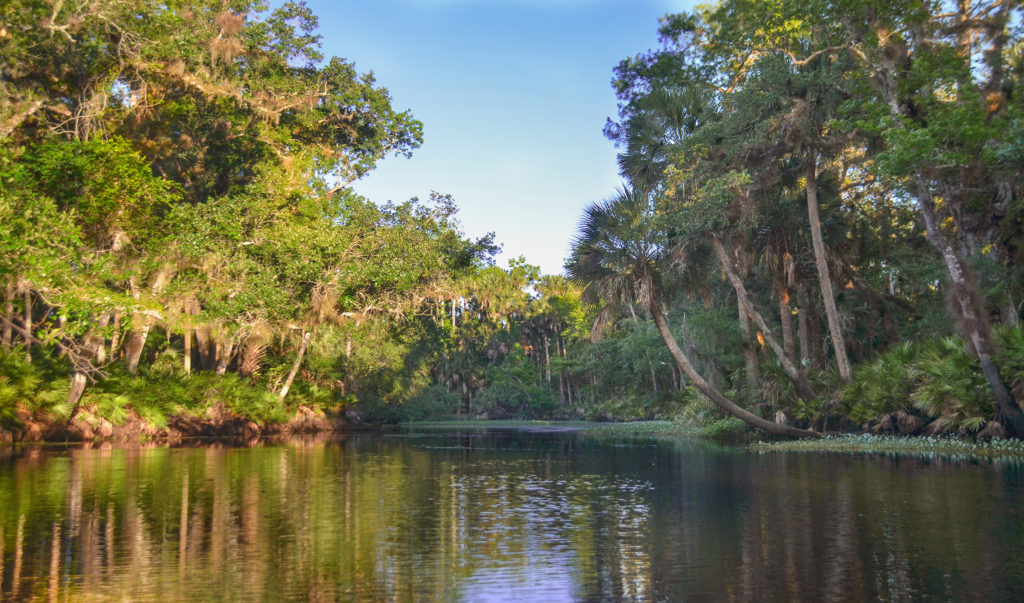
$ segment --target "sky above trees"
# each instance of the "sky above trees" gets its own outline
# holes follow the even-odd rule
[[[454,195],[466,233],[474,237],[493,230],[504,247],[503,260],[521,255],[547,273],[560,273],[584,205],[608,195],[618,183],[614,146],[601,135],[605,119],[616,115],[615,97],[609,84],[615,64],[655,45],[658,17],[692,8],[691,0],[383,0],[341,3],[315,0],[308,3],[319,17],[325,54],[353,59],[360,70],[372,70],[381,86],[390,89],[396,109],[410,109],[424,124],[424,144],[410,159],[390,158],[354,186],[358,192],[377,202],[427,198],[431,190]]]

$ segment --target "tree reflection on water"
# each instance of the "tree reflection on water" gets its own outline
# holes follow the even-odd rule
[[[31,448],[0,461],[0,593],[4,599],[96,600],[221,600],[280,599],[328,601],[357,599],[478,600],[702,599],[721,600],[1016,598],[1024,581],[1024,517],[1020,469],[864,458],[761,455],[712,448],[698,443],[615,442],[566,433],[481,432],[291,440],[249,447],[217,443],[192,448],[87,446],[70,450]]]

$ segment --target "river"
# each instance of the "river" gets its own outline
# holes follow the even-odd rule
[[[477,429],[286,440],[247,446],[212,442],[178,447],[96,445],[73,448],[38,447],[0,452],[0,600],[236,601],[251,600],[583,601],[604,600],[699,601],[939,600],[1024,601],[1024,468],[1019,464],[973,464],[903,458],[749,452],[693,440],[614,439],[570,431]]]

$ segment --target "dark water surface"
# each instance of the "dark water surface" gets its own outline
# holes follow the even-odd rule
[[[1019,465],[975,465],[904,459],[749,453],[692,441],[608,440],[578,434],[480,430],[291,441],[247,447],[31,449],[0,456],[0,599],[168,601],[301,600],[441,600],[488,601],[635,600],[698,601],[939,600],[1024,601],[1024,469]]]

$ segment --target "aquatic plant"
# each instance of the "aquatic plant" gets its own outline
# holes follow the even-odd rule
[[[749,446],[753,450],[761,453],[784,452],[862,454],[881,454],[895,456],[907,456],[953,460],[996,460],[1024,463],[1024,441],[1017,439],[997,439],[981,442],[949,436],[901,436],[862,434],[850,434],[838,436],[829,436],[819,440],[807,441],[758,442]]]

